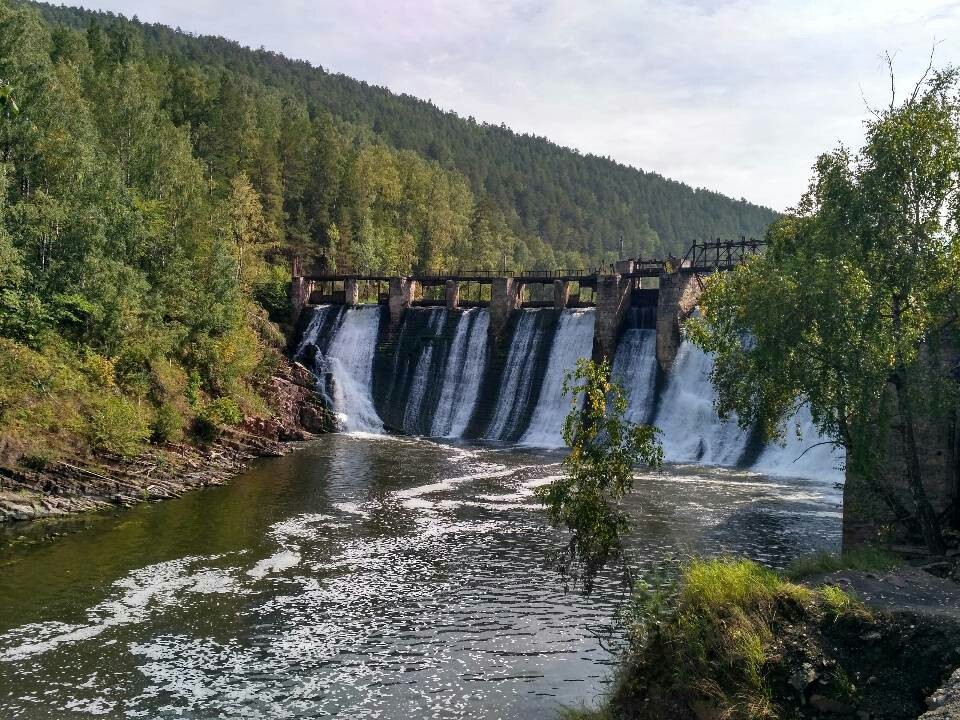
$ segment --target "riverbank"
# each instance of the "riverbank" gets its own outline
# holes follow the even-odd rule
[[[688,720],[803,718],[856,718],[860,720],[913,720],[928,710],[931,718],[957,717],[960,656],[960,584],[911,566],[833,569],[790,581],[749,561],[714,560],[690,562],[675,583],[641,592],[627,617],[630,642],[605,708],[596,713],[572,713],[571,717],[601,719],[642,720],[666,717]]]
[[[250,460],[261,457],[280,456],[296,448],[298,442],[335,429],[335,420],[316,395],[313,376],[301,364],[284,362],[260,389],[272,415],[244,417],[240,425],[219,427],[206,442],[196,440],[148,446],[134,458],[128,458],[104,453],[62,457],[40,463],[30,457],[0,465],[0,523],[33,520],[175,497],[193,489],[226,483],[245,468]]]

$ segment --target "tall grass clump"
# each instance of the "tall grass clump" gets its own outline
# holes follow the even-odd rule
[[[771,660],[777,656],[780,628],[789,622],[816,623],[860,610],[857,600],[834,588],[812,589],[792,583],[780,575],[749,560],[724,558],[711,560],[692,559],[682,567],[675,581],[639,589],[628,615],[629,650],[611,697],[609,709],[613,717],[638,718],[709,716],[747,720],[770,719],[780,717],[770,676]]]

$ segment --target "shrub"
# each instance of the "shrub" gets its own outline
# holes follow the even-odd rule
[[[286,267],[276,266],[268,266],[267,270],[262,278],[253,285],[253,296],[257,303],[266,310],[269,315],[270,320],[276,323],[288,322],[290,310],[288,291],[290,279],[289,271]]]
[[[222,397],[205,405],[195,419],[192,426],[192,431],[195,437],[202,442],[208,443],[213,442],[220,435],[222,426],[227,425],[239,425],[243,420],[243,414],[235,401],[228,397]]]
[[[159,444],[171,442],[177,442],[182,439],[183,433],[184,419],[180,412],[171,404],[165,403],[156,409],[151,428],[151,441]]]
[[[682,715],[698,705],[714,709],[719,717],[749,719],[779,717],[778,698],[770,673],[772,659],[780,653],[784,628],[794,622],[804,631],[825,621],[870,616],[862,604],[839,588],[825,587],[814,590],[789,582],[776,573],[746,559],[694,559],[686,563],[670,583],[656,582],[637,589],[628,615],[630,650],[611,702],[611,713],[643,718]]]
[[[237,404],[232,398],[226,397],[221,397],[206,405],[201,414],[218,424],[233,425],[239,425],[243,420],[243,415]]]
[[[141,445],[150,436],[150,431],[139,409],[127,399],[116,395],[108,394],[101,397],[93,399],[86,418],[86,423],[82,430],[93,448],[99,451],[114,453],[126,457],[131,457],[137,453]]]
[[[21,456],[18,462],[22,467],[39,472],[43,472],[53,459],[50,455],[41,451],[32,453]]]
[[[209,418],[202,415],[198,415],[194,419],[191,427],[191,431],[194,437],[201,442],[206,443],[211,443],[219,437],[221,430],[217,424]]]

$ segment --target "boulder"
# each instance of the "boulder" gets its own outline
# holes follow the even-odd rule
[[[960,718],[960,669],[956,669],[952,674],[943,687],[930,696],[926,701],[929,711],[920,716],[920,720],[943,720]]]

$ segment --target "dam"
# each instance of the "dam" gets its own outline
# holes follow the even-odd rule
[[[301,305],[294,356],[317,375],[319,389],[347,432],[392,433],[460,441],[497,443],[548,449],[564,447],[560,431],[572,401],[562,393],[563,377],[581,358],[608,359],[628,399],[628,420],[660,427],[666,461],[752,469],[767,474],[843,481],[842,455],[821,438],[804,407],[789,421],[783,444],[764,444],[756,433],[740,427],[735,418],[719,419],[714,408],[715,393],[710,381],[712,358],[683,338],[682,323],[695,309],[707,267],[690,263],[690,258],[656,270],[657,288],[642,287],[639,279],[653,275],[649,265],[638,270],[633,260],[618,264],[614,273],[575,280],[569,275],[551,281],[555,302],[524,301],[521,286],[531,284],[531,276],[515,278],[490,277],[488,302],[476,301],[464,307],[456,301],[459,280],[446,280],[444,302],[417,301],[412,278],[386,279],[391,291],[378,302],[358,303],[359,277],[341,279],[348,289],[344,298],[310,292],[319,303]],[[571,303],[567,283],[577,282],[579,298]],[[590,286],[592,303],[583,301],[583,289]],[[729,265],[715,264],[712,271],[729,269]]]

